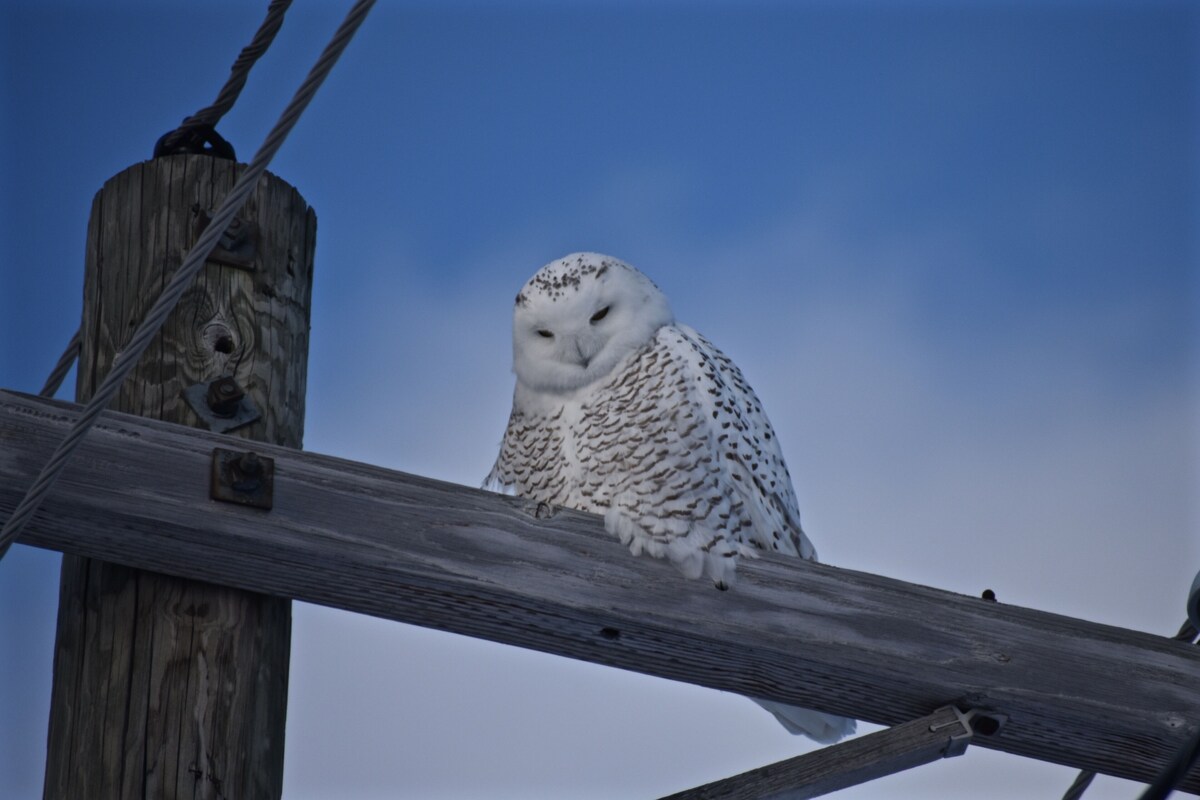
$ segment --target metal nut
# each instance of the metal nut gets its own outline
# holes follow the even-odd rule
[[[206,405],[214,415],[225,418],[233,417],[237,412],[240,404],[245,395],[244,391],[232,376],[226,376],[209,383],[206,395]]]
[[[261,456],[251,451],[247,452],[215,448],[212,455],[210,494],[212,499],[270,510],[273,504],[274,462],[272,458]]]

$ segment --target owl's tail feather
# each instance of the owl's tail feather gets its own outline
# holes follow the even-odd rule
[[[855,732],[856,722],[852,719],[787,705],[763,699],[749,698],[773,715],[782,726],[793,734],[807,736],[822,744],[832,744]]]

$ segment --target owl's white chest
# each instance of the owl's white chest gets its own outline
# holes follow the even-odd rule
[[[657,407],[655,387],[639,374],[647,350],[637,352],[608,377],[568,395],[533,392],[518,385],[514,400],[514,412],[493,477],[520,495],[595,513],[604,513],[616,496],[628,489],[630,484],[646,478],[652,458],[645,450],[662,437],[656,427],[671,423],[650,410]]]
[[[579,486],[584,482],[585,470],[580,456],[582,441],[583,424],[585,413],[584,403],[579,400],[570,400],[563,403],[558,418],[558,424],[561,431],[560,469],[567,486]]]

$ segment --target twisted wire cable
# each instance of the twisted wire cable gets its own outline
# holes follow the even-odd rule
[[[266,16],[249,45],[242,49],[231,68],[229,77],[213,103],[183,120],[179,127],[165,136],[160,143],[162,147],[169,151],[181,145],[190,135],[203,128],[211,128],[232,108],[244,87],[251,69],[257,61],[268,49],[282,25],[284,15],[293,0],[271,0]]]
[[[265,18],[249,44],[241,50],[230,70],[230,75],[213,103],[183,120],[179,127],[162,138],[161,146],[168,151],[180,146],[188,135],[202,128],[214,126],[233,107],[245,85],[252,67],[266,52],[281,28],[284,16],[293,0],[271,0]],[[65,378],[79,353],[81,332],[77,331],[47,379],[39,395],[45,397],[53,397]]]
[[[77,329],[69,343],[48,377],[39,393],[40,397],[52,398],[58,390],[78,357],[81,346],[82,329]]]

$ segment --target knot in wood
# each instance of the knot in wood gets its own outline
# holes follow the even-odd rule
[[[211,321],[204,326],[201,337],[206,350],[214,354],[219,354],[225,356],[231,354],[237,350],[237,342],[234,331],[222,321]]]

